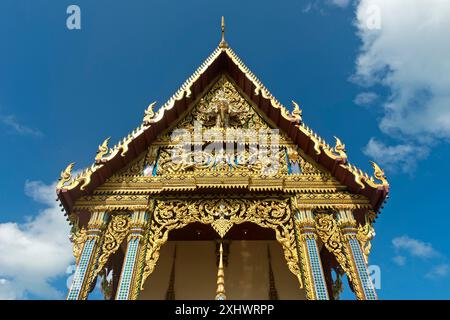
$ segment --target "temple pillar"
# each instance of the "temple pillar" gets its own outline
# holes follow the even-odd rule
[[[100,250],[100,243],[102,232],[106,224],[107,216],[106,212],[102,211],[94,211],[91,215],[90,219],[88,223],[86,240],[83,246],[81,253],[67,298],[67,300],[86,300],[90,290],[93,276]]]
[[[357,238],[357,224],[355,219],[351,210],[340,210],[337,215],[338,223],[342,233],[343,243],[347,253],[347,257],[354,291],[358,299],[363,300],[377,300],[377,296],[375,288],[369,274],[367,262],[364,256],[363,251]]]
[[[140,289],[140,284],[141,270],[143,266],[145,255],[145,248],[144,244],[145,240],[145,229],[148,219],[148,215],[146,211],[137,211],[132,214],[131,221],[131,227],[128,239],[127,247],[116,296],[116,300],[134,300],[138,297]]]
[[[317,236],[315,230],[315,222],[311,210],[300,209],[296,211],[295,218],[295,223],[297,234],[297,244],[300,255],[300,262],[302,270],[307,299],[312,300],[327,300],[329,299],[322,265],[317,244]]]

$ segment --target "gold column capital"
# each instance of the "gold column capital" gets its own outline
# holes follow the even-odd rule
[[[92,211],[91,214],[88,224],[87,228],[87,232],[88,236],[90,236],[99,237],[106,226],[108,217],[108,214],[104,211]]]
[[[315,221],[312,212],[312,210],[308,209],[297,209],[295,215],[295,219],[294,217],[295,224],[299,232],[298,236],[304,239],[310,238],[317,239],[317,236],[315,228]]]
[[[146,226],[148,221],[148,216],[149,216],[146,210],[137,210],[139,211],[134,211],[131,216],[131,222],[130,233],[128,237],[128,242],[132,239],[138,238],[142,239],[144,235]]]
[[[357,232],[357,224],[353,214],[353,211],[349,209],[341,209],[336,214],[338,226],[341,228],[343,234],[346,236]]]

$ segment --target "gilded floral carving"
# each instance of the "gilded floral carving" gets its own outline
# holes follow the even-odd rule
[[[192,222],[200,222],[206,224],[215,224],[215,229],[221,236],[225,235],[231,225],[246,222],[252,222],[262,227],[275,230],[276,238],[283,248],[285,257],[290,270],[297,278],[301,286],[303,286],[297,252],[294,226],[288,199],[284,198],[252,199],[230,198],[212,198],[214,199],[184,200],[162,200],[157,202],[150,227],[150,235],[147,247],[146,259],[141,284],[142,289],[148,276],[153,272],[159,257],[159,251],[162,245],[167,241],[169,232],[172,230],[181,228]],[[223,224],[223,220],[227,220],[227,224]]]

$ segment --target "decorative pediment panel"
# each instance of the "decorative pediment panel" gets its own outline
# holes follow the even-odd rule
[[[335,181],[328,172],[312,160],[295,144],[283,133],[275,128],[269,121],[263,118],[257,108],[226,75],[222,75],[170,130],[162,133],[148,149],[126,167],[114,174],[107,182],[117,182],[128,181],[128,177],[166,177],[170,179],[191,177],[264,177],[279,178],[289,176],[308,176],[310,180],[323,181]]]
[[[205,95],[197,102],[184,119],[177,124],[176,129],[184,129],[193,130],[195,121],[201,123],[203,129],[213,128],[220,129],[252,129],[256,130],[263,129],[272,129],[255,110],[255,107],[243,95],[227,76],[221,75],[219,79]]]
[[[277,100],[228,45],[219,45],[199,67],[165,103],[155,110],[156,101],[145,110],[142,123],[112,147],[108,145],[110,138],[105,139],[99,146],[94,163],[77,174],[72,176],[73,162],[62,171],[56,188],[58,197],[66,211],[70,213],[80,198],[94,194],[121,193],[126,187],[131,194],[157,193],[166,190],[193,190],[204,187],[233,188],[247,188],[251,190],[266,190],[291,192],[344,190],[364,196],[369,200],[374,210],[378,211],[389,193],[389,185],[382,169],[373,162],[374,176],[370,176],[349,162],[344,145],[340,139],[336,138],[336,145],[332,147],[305,123],[299,105],[293,101],[294,108],[291,112]],[[267,139],[275,128],[280,128],[276,150],[272,151],[272,157],[255,157],[254,147],[263,148],[274,144]],[[221,147],[209,152],[194,150],[194,147],[210,145],[216,141],[225,145],[244,146],[232,152],[220,152]],[[180,149],[176,147],[186,134],[190,135],[191,149],[176,153]],[[183,161],[168,161],[169,158]],[[254,130],[261,130],[257,135]]]

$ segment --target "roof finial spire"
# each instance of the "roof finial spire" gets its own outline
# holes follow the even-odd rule
[[[225,40],[225,21],[224,16],[222,16],[221,21],[221,41],[219,45],[220,48],[227,48],[228,46],[227,42]]]

